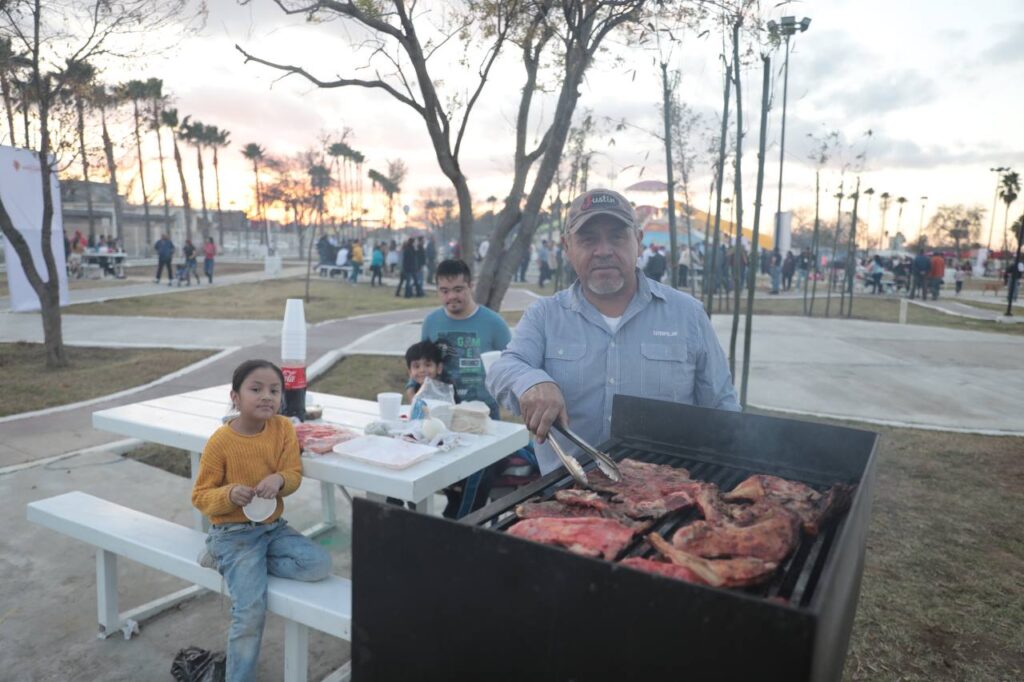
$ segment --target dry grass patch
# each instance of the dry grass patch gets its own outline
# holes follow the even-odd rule
[[[175,317],[214,319],[282,319],[287,298],[303,298],[305,294],[305,280],[300,278],[261,281],[213,288],[196,287],[158,296],[139,296],[103,302],[77,305],[70,309],[74,314]],[[371,287],[367,284],[354,285],[343,283],[336,279],[325,279],[314,276],[310,287],[311,301],[305,305],[306,321],[312,323],[358,315],[437,305],[432,298],[404,298],[395,296],[389,287]]]
[[[66,346],[71,366],[52,371],[45,367],[45,349],[41,343],[0,343],[0,371],[3,375],[3,389],[0,393],[0,416],[4,416],[78,402],[107,395],[152,381],[211,355],[211,351],[152,349],[118,349]]]

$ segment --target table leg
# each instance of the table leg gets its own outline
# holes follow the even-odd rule
[[[205,516],[197,509],[193,508],[192,512],[193,516],[195,529],[201,532],[206,533],[209,527],[209,523]],[[190,452],[191,461],[190,468],[191,479],[194,485],[199,473],[199,469],[201,453],[197,452]]]
[[[322,521],[302,531],[305,536],[312,538],[320,534],[331,530],[336,527],[337,523],[334,490],[334,485],[330,483],[320,482],[321,490],[321,499]]]
[[[287,620],[285,624],[284,666],[284,682],[306,682],[308,674],[308,627],[291,620]]]
[[[437,509],[436,498],[435,494],[432,493],[424,499],[416,502],[416,511],[428,515],[438,515],[439,513]]]

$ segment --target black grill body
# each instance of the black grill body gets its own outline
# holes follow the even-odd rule
[[[670,680],[840,680],[859,592],[875,473],[876,433],[786,419],[720,411],[616,395],[611,439],[601,447],[617,459],[628,457],[689,468],[694,478],[718,483],[726,491],[752,473],[776,474],[823,489],[838,482],[858,485],[849,510],[812,538],[806,537],[769,584],[745,590],[716,589],[652,575],[506,535],[515,505],[529,498],[546,498],[573,482],[561,469],[455,523],[360,499],[355,500],[353,538],[353,675],[355,682],[400,679],[573,681]],[[695,516],[689,510],[666,518],[655,529],[667,536]],[[640,540],[625,551],[628,556],[646,556],[652,550]]]

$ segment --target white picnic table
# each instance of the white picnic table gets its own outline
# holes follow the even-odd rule
[[[492,420],[489,434],[468,436],[466,443],[446,452],[438,452],[406,469],[395,470],[356,461],[337,454],[303,457],[303,476],[321,482],[322,522],[304,532],[310,536],[334,527],[337,523],[334,500],[334,486],[362,490],[374,498],[392,497],[415,503],[418,510],[433,513],[433,495],[448,486],[516,451],[528,443],[528,433],[523,425]],[[198,475],[200,455],[208,439],[222,424],[222,418],[228,412],[230,385],[213,387],[93,412],[93,426],[98,429],[188,451],[191,455],[192,480]],[[306,405],[317,404],[324,406],[323,421],[361,431],[368,424],[379,419],[377,402],[309,391]],[[196,529],[205,530],[202,514],[194,510]]]
[[[445,452],[436,452],[426,459],[402,470],[394,470],[355,461],[340,455],[302,456],[303,476],[320,481],[322,521],[302,532],[311,537],[337,526],[334,491],[336,485],[347,495],[346,487],[362,490],[371,498],[393,497],[416,503],[417,512],[434,513],[433,494],[527,445],[528,435],[524,425],[492,420],[488,434],[471,436],[466,443]],[[93,426],[98,429],[188,451],[191,455],[191,474],[194,481],[198,473],[200,457],[208,439],[222,424],[229,407],[230,385],[225,385],[183,393],[93,412]],[[379,419],[377,402],[308,391],[306,405],[317,404],[324,406],[323,420],[361,431],[368,424]],[[204,588],[197,584],[146,603],[126,613],[128,618],[142,620],[172,607],[202,592]],[[207,521],[198,510],[193,510],[194,528],[205,533]]]

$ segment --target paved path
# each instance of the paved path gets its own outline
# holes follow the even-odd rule
[[[1024,323],[1024,309],[1015,304],[1013,308],[1017,310],[1015,315],[1011,317],[1005,316],[1005,301],[998,311],[967,304],[957,299],[945,298],[927,301],[913,300],[909,302],[916,305],[959,317],[1010,324]],[[979,301],[978,297],[969,300]]]

